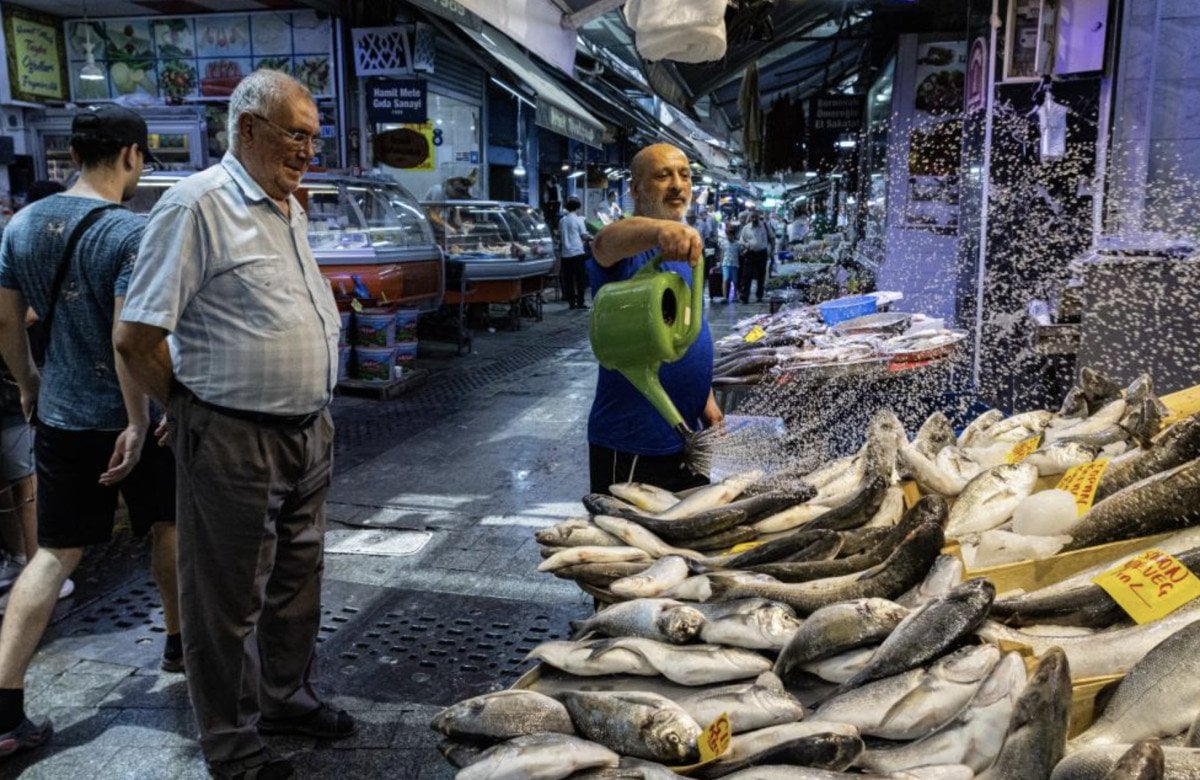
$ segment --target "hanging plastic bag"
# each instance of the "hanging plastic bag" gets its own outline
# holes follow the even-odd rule
[[[624,10],[627,22],[634,31],[636,47],[640,55],[651,61],[666,60],[689,63],[710,61],[722,58],[726,50],[726,33],[724,19],[727,0],[627,0]]]
[[[1067,106],[1056,102],[1051,95],[1047,94],[1043,103],[1037,109],[1037,115],[1039,120],[1040,142],[1039,146],[1040,158],[1042,162],[1060,160],[1066,157]]]

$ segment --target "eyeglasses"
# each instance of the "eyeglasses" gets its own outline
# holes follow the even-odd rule
[[[257,113],[249,112],[255,117],[266,123],[281,133],[297,148],[303,148],[310,145],[314,153],[319,153],[322,147],[323,141],[319,136],[307,134],[301,131],[293,131],[288,129]]]

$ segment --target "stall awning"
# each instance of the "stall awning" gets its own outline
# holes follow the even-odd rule
[[[602,148],[605,129],[603,124],[569,94],[544,73],[539,65],[522,52],[503,34],[490,28],[478,32],[464,27],[460,27],[472,40],[523,83],[532,88],[537,96],[537,124],[552,131],[597,148]]]

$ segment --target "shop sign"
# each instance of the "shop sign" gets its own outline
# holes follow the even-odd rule
[[[986,81],[988,62],[988,41],[981,35],[972,43],[968,58],[965,80],[965,110],[969,113],[983,109],[986,104]]]
[[[374,160],[392,167],[411,170],[430,171],[435,169],[434,130],[431,121],[418,124],[412,124],[375,135],[373,142]]]
[[[63,76],[65,71],[62,40],[56,20],[26,11],[18,11],[6,3],[5,10],[5,28],[8,56],[9,77],[13,99],[35,102],[47,99],[64,100],[66,91]]]
[[[540,126],[593,147],[601,148],[603,144],[603,134],[602,130],[583,120],[540,98],[537,102],[536,123]]]
[[[809,115],[810,132],[859,132],[863,129],[865,104],[864,97],[859,95],[824,95],[815,97],[810,100]]]
[[[478,32],[482,30],[482,19],[455,0],[410,0],[411,4],[433,14]]]
[[[427,84],[422,78],[410,79],[374,79],[366,82],[366,93],[367,115],[371,123],[390,123],[419,124],[425,122],[428,117]]]

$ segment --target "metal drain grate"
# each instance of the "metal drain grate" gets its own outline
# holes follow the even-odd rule
[[[141,626],[147,627],[151,631],[162,633],[164,629],[161,624],[161,601],[156,587],[152,581],[145,581],[120,590],[115,594],[100,600],[91,607],[74,616],[73,622],[79,623],[69,630],[68,634],[75,636],[123,631]]]
[[[586,609],[580,605],[551,606],[500,599],[404,590],[382,590],[373,609],[326,600],[319,636],[323,666],[327,671],[326,680],[340,692],[377,701],[400,701],[444,705],[508,686],[534,664],[523,659],[540,642],[566,638],[570,620],[584,616]]]

